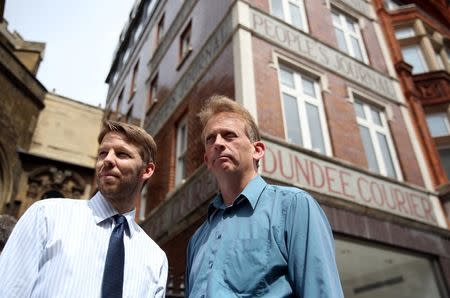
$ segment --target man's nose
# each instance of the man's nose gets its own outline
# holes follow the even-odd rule
[[[113,150],[111,148],[107,154],[104,159],[104,162],[107,164],[114,164],[115,160],[115,154]]]
[[[216,136],[214,144],[216,148],[220,148],[224,147],[225,141],[225,140],[220,134],[216,134],[218,135]]]

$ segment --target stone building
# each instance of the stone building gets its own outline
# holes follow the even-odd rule
[[[17,150],[28,150],[31,144],[32,137],[40,111],[44,108],[45,87],[36,79],[36,74],[44,52],[45,44],[37,42],[26,41],[16,32],[12,33],[8,31],[6,20],[2,19],[0,26],[0,128],[0,173],[0,212],[14,214],[18,206],[15,200],[22,168],[21,162]]]
[[[0,188],[0,214],[6,213],[18,217],[35,201],[51,197],[66,197],[88,199],[95,188],[94,173],[95,158],[97,149],[97,136],[99,132],[103,115],[103,109],[84,104],[47,91],[36,77],[40,62],[42,61],[45,47],[45,43],[25,41],[18,32],[9,32],[7,21],[2,18],[0,24],[0,128]],[[0,12],[3,14],[4,1],[2,1]]]
[[[100,131],[103,114],[103,109],[85,104],[50,92],[46,96],[44,101],[45,107],[41,112],[28,150],[19,152],[23,167],[19,188],[16,198],[21,204],[18,214],[22,214],[29,206],[37,200],[55,197],[65,197],[79,199],[89,199],[95,188],[94,168],[98,145],[97,138]]]
[[[232,1],[214,0],[158,1],[137,1],[123,30],[107,80],[109,87],[106,110],[107,117],[140,124],[155,137],[158,146],[157,169],[138,207],[142,226],[167,252],[170,263],[169,295],[182,295],[186,248],[189,238],[205,217],[207,206],[217,190],[216,182],[203,165],[203,147],[197,115],[204,100],[212,94],[228,95],[244,105],[255,116],[267,148],[259,173],[269,182],[300,187],[312,193],[327,214],[335,236],[336,256],[346,297],[448,297],[450,282],[450,248],[448,222],[439,195],[428,150],[418,130],[402,77],[392,56],[390,42],[385,36],[383,19],[377,15],[387,2],[359,0],[266,0]],[[448,57],[440,53],[440,57],[448,62]]]
[[[449,219],[450,209],[450,189],[448,177],[450,177],[450,134],[449,115],[450,93],[450,7],[448,1],[442,0],[427,1],[375,0],[374,3],[384,30],[390,54],[406,99],[426,160],[434,187],[438,193]]]

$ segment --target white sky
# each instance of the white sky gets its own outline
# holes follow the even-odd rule
[[[49,92],[54,88],[58,94],[96,106],[100,104],[104,107],[108,85],[104,83],[112,62],[113,54],[118,42],[121,30],[128,19],[134,0],[6,0],[4,16],[9,23],[8,28],[10,32],[17,31],[25,40],[44,42],[46,43],[44,58],[40,66],[37,77]]]

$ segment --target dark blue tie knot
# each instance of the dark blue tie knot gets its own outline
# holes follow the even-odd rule
[[[113,216],[114,221],[116,225],[121,225],[127,222],[125,216],[118,214],[117,214]]]

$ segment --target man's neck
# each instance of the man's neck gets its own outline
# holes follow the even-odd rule
[[[112,198],[113,197],[108,197],[104,196],[105,198],[114,208],[116,210],[120,213],[118,214],[123,214],[132,211],[134,208],[134,199],[132,200],[125,198],[120,198],[116,197]]]
[[[238,196],[245,188],[248,184],[258,173],[250,173],[250,174],[243,176],[230,175],[225,177],[216,177],[222,197],[224,204],[228,206],[232,205],[234,201]]]

